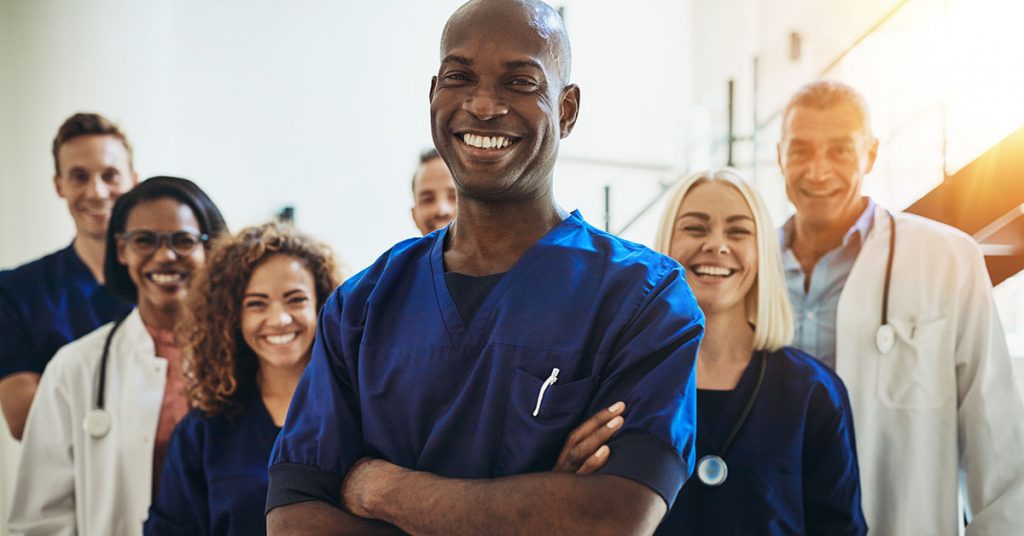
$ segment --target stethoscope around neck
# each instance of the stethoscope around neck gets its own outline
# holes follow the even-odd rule
[[[891,351],[895,343],[895,330],[888,322],[888,308],[891,280],[891,274],[894,256],[896,229],[896,224],[895,219],[891,212],[886,211],[890,222],[889,249],[887,258],[882,300],[881,321],[875,335],[875,341],[876,349],[882,354],[886,354]]]
[[[97,386],[95,403],[90,411],[86,413],[82,423],[83,430],[90,436],[97,439],[104,437],[109,433],[112,423],[111,414],[105,407],[105,390],[107,366],[109,359],[109,351],[114,336],[117,330],[126,319],[127,315],[117,320],[108,334],[105,340],[99,365]]]

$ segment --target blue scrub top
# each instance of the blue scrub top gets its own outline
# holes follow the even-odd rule
[[[468,323],[462,319],[445,283],[442,254],[447,229],[399,244],[335,291],[322,309],[311,361],[299,383],[283,430],[272,452],[267,509],[311,499],[338,506],[342,480],[357,459],[369,456],[450,478],[484,478],[551,470],[570,431],[593,413],[622,399],[628,406],[625,425],[611,442],[611,455],[601,472],[626,477],[647,485],[671,504],[692,470],[695,426],[695,357],[704,321],[678,263],[649,249],[592,228],[576,211],[539,240],[493,288]],[[557,382],[545,389],[537,417],[533,415],[542,386],[557,367]]]
[[[126,315],[133,305],[122,301],[101,286],[74,250],[73,245],[14,269],[0,272],[0,378],[19,372],[42,373],[46,365],[59,348],[85,334]]]
[[[728,465],[728,477],[720,487],[708,487],[694,477],[684,486],[673,508],[655,534],[753,534],[764,535],[799,534],[856,535],[865,534],[867,529],[862,510],[852,414],[846,389],[841,380],[821,362],[794,348],[787,347],[768,355],[763,385],[747,421],[742,427],[725,459]],[[756,382],[758,357],[754,357],[735,389],[727,393],[718,415],[705,415],[703,409],[698,424],[697,457],[717,453],[742,413]],[[705,394],[719,396],[723,392],[701,392],[701,401]]]
[[[237,397],[242,406],[241,413],[233,418],[225,416],[207,417],[197,410],[192,410],[176,427],[170,441],[158,491],[144,526],[144,535],[257,535],[266,533],[264,510],[267,490],[267,461],[279,429],[274,423],[264,404],[257,388],[251,386],[240,391]]]

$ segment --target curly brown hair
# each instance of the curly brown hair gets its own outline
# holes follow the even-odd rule
[[[189,295],[182,319],[177,329],[179,340],[184,341],[184,371],[187,395],[191,405],[208,416],[236,414],[242,407],[235,398],[240,386],[254,385],[258,366],[258,358],[244,341],[240,326],[242,298],[255,269],[266,260],[276,255],[285,255],[301,260],[313,275],[318,310],[341,280],[340,268],[329,246],[285,224],[268,223],[263,225],[248,227],[233,235],[225,235],[213,243],[203,269],[197,278]]]

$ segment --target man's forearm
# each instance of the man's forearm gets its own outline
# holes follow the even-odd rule
[[[316,535],[340,535],[386,536],[406,534],[400,530],[384,522],[357,517],[323,502],[309,501],[274,508],[267,515],[267,536]]]
[[[380,519],[413,534],[651,534],[664,516],[667,507],[659,495],[643,485],[618,476],[541,473],[486,480],[466,480],[448,479],[427,473],[401,469],[384,480],[380,493],[369,496],[364,504],[369,517]]]

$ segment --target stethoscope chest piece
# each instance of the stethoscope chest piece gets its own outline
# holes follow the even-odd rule
[[[880,353],[885,354],[892,350],[895,342],[895,332],[893,328],[890,324],[887,323],[880,326],[879,327],[876,332],[875,341],[876,347]]]
[[[96,408],[89,411],[83,420],[83,427],[84,431],[94,438],[100,438],[106,436],[109,432],[111,428],[111,417],[109,412],[104,409],[100,409]]]
[[[702,483],[710,487],[716,487],[721,485],[726,481],[728,474],[728,467],[723,458],[713,454],[709,454],[702,457],[697,464],[697,476]]]

